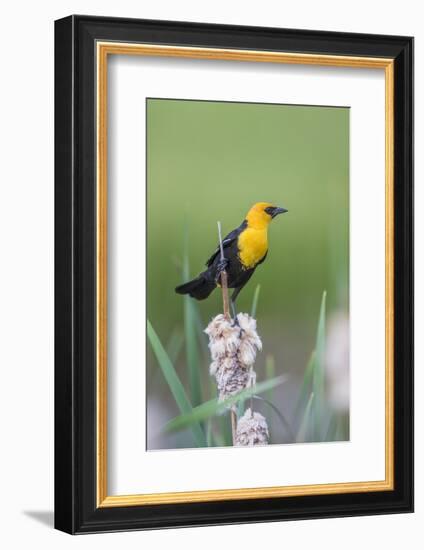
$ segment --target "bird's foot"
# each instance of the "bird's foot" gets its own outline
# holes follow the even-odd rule
[[[218,282],[220,278],[221,273],[226,270],[227,266],[228,268],[229,260],[225,258],[219,261],[217,265],[217,270],[215,280],[215,282]]]
[[[245,331],[242,327],[241,327],[239,322],[238,317],[236,314],[233,319],[232,326],[232,327],[236,327],[237,326],[239,328],[240,334],[239,333],[240,339]]]

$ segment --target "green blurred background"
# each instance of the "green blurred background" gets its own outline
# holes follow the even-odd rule
[[[221,221],[224,235],[241,223],[250,206],[256,202],[265,201],[287,208],[289,212],[273,220],[269,229],[269,254],[238,298],[238,311],[250,311],[256,285],[261,284],[257,313],[258,328],[264,347],[255,367],[259,381],[265,377],[265,358],[270,355],[275,359],[276,373],[289,373],[289,382],[278,391],[281,408],[290,416],[290,396],[301,379],[313,348],[322,292],[327,290],[327,320],[334,314],[348,316],[349,205],[349,108],[152,99],[147,99],[147,275],[148,317],[164,345],[180,348],[184,331],[183,298],[173,291],[181,281],[185,246],[188,253],[191,277],[203,270],[205,262],[217,245],[217,220]],[[153,355],[149,348],[147,371],[148,403],[148,448],[191,446],[183,435],[160,435],[160,427],[178,412]],[[222,309],[221,294],[217,290],[207,300],[198,303],[203,327]],[[187,380],[184,348],[176,350],[175,366],[184,384]],[[209,390],[208,358],[206,352],[198,359],[202,385]]]

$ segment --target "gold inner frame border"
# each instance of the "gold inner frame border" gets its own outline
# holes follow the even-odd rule
[[[394,265],[394,59],[382,58],[242,50],[97,41],[96,46],[97,80],[96,98],[97,104],[97,141],[96,158],[97,174],[96,179],[97,201],[96,207],[97,221],[96,225],[97,241],[96,267],[97,281],[96,310],[97,329],[96,342],[96,378],[97,384],[96,435],[97,507],[139,506],[153,504],[166,504],[315,495],[384,491],[394,490]],[[206,490],[200,491],[120,495],[109,496],[107,492],[107,64],[109,55],[129,55],[239,61],[359,68],[384,69],[385,73],[385,358],[385,480],[305,485]]]

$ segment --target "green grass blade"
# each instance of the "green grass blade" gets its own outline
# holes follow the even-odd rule
[[[268,355],[266,356],[265,365],[265,370],[266,380],[271,379],[275,377],[275,360],[273,355]],[[273,390],[272,388],[268,391],[267,395],[267,399],[271,402],[272,402],[273,396]]]
[[[317,380],[320,385],[318,389],[321,391],[323,390],[324,364],[325,344],[325,330],[326,308],[326,291],[324,291],[322,296],[316,340],[316,352],[317,364],[319,368],[315,369],[314,374],[314,384]]]
[[[149,321],[147,321],[147,332],[149,341],[166,381],[177,404],[182,414],[187,415],[192,413],[192,406],[187,396],[184,388],[167,353],[166,352],[158,336]],[[206,439],[202,430],[198,422],[192,422],[191,428],[193,435],[198,446],[202,447],[206,446]]]
[[[297,402],[295,409],[295,418],[298,418],[304,409],[307,403],[312,387],[312,381],[314,369],[315,361],[315,351],[313,351],[308,362],[303,379]]]
[[[178,330],[173,330],[173,331],[167,345],[166,349],[169,357],[172,363],[175,364],[181,352],[184,342],[184,337],[182,333]]]
[[[215,419],[218,421],[219,431],[214,434],[215,440],[219,446],[233,446],[232,438],[232,434],[231,423],[226,415],[222,415]]]
[[[186,348],[186,356],[191,398],[193,405],[199,405],[202,401],[202,396],[200,380],[200,363],[198,343],[196,332],[195,317],[192,300],[189,296],[184,296],[184,329]]]
[[[244,401],[242,400],[240,400],[237,405],[237,418],[238,418],[242,417],[245,411],[244,408]]]
[[[345,441],[349,440],[349,420],[348,416],[339,415],[337,418],[336,427],[334,436],[334,440],[339,441]]]
[[[274,412],[280,420],[289,437],[290,441],[294,442],[296,438],[292,430],[288,421],[278,408],[271,402],[267,399],[263,397],[256,395],[255,394],[254,399],[259,400],[263,402],[269,406]]]
[[[255,290],[252,303],[251,312],[251,317],[256,318],[256,315],[258,302],[260,291],[260,284],[258,284],[255,289]]]
[[[209,355],[208,342],[207,337],[204,331],[206,327],[203,322],[198,305],[196,301],[192,300],[192,303],[195,321],[196,330],[196,334],[198,339],[198,346],[199,344],[201,354],[203,354],[203,358],[208,362],[210,357]]]
[[[336,439],[337,422],[337,418],[335,414],[332,414],[329,421],[327,431],[325,437],[325,441],[335,441]]]
[[[324,291],[322,297],[320,309],[316,340],[315,355],[312,382],[312,390],[314,394],[314,436],[317,441],[321,440],[323,436],[324,409],[325,403],[324,387],[325,381],[324,363],[325,345],[325,330],[326,308],[326,291]]]
[[[200,364],[196,325],[198,321],[198,316],[196,315],[195,304],[193,300],[189,295],[184,295],[184,332],[186,347],[186,362],[187,366],[191,400],[194,406],[199,405],[202,401],[202,396],[200,378]],[[188,281],[190,277],[188,246],[188,231],[187,228],[184,241],[183,268],[182,278],[184,282]]]
[[[206,433],[206,438],[207,446],[209,447],[213,446],[212,442],[213,438],[212,427],[212,421],[211,419],[207,422]]]
[[[311,413],[314,400],[314,395],[315,394],[311,393],[308,400],[300,426],[296,439],[296,443],[305,442],[307,437],[310,426]]]
[[[174,431],[186,428],[194,423],[198,423],[203,421],[212,416],[217,416],[225,412],[228,408],[237,403],[241,400],[245,400],[251,397],[255,394],[268,391],[271,387],[275,387],[281,384],[286,380],[286,376],[280,376],[271,380],[262,382],[244,390],[238,394],[220,402],[216,399],[208,401],[194,408],[188,413],[184,413],[168,422],[163,429],[166,431]]]
[[[219,427],[220,427],[219,431],[214,431],[213,436],[213,446],[217,447],[221,447],[232,446],[232,437],[231,430],[229,427],[229,423],[225,417],[221,417],[219,420]]]
[[[212,380],[212,378],[210,378],[208,386],[209,386],[209,394],[211,399],[214,399],[217,395],[217,389],[215,381],[216,380]]]

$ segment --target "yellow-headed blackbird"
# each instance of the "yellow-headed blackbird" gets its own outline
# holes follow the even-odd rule
[[[285,208],[277,207],[269,203],[261,202],[255,204],[249,211],[240,226],[228,234],[222,241],[225,259],[221,261],[219,245],[206,263],[207,269],[201,273],[194,279],[177,287],[175,291],[180,294],[187,294],[198,300],[206,299],[219,284],[221,272],[226,269],[228,278],[228,287],[235,289],[230,299],[234,317],[236,318],[235,307],[234,303],[240,291],[249,280],[257,266],[265,260],[268,250],[268,226],[271,220],[279,214],[287,212]]]

